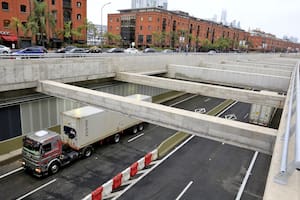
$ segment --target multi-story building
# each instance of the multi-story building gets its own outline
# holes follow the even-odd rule
[[[165,9],[167,9],[168,3],[168,1],[166,0],[132,0],[132,9],[140,8],[153,7],[157,7]]]
[[[208,40],[213,44],[220,38],[229,38],[232,42],[231,49],[242,47],[250,50],[267,51],[299,51],[300,47],[300,44],[289,41],[276,38],[275,35],[270,34],[254,32],[247,32],[237,27],[225,25],[221,22],[220,23],[208,20],[200,19],[189,15],[188,13],[180,11],[170,11],[156,7],[149,7],[151,8],[128,9],[120,10],[120,13],[114,14],[108,14],[108,32],[116,35],[120,35],[122,40],[122,44],[126,46],[133,44],[138,47],[156,46],[176,48],[182,48],[188,46],[190,50],[199,50],[203,41]]]
[[[198,50],[200,46],[200,42],[204,40],[208,40],[212,43],[222,37],[231,39],[235,44],[239,44],[242,41],[248,41],[249,34],[243,30],[227,26],[212,21],[196,18],[188,15],[188,13],[180,11],[170,11],[155,7],[150,8],[132,9],[121,10],[119,14],[108,14],[108,32],[121,36],[123,44],[130,45],[133,41],[138,47],[155,46],[169,47],[176,48],[188,47],[193,50]]]
[[[43,43],[47,45],[52,44],[60,45],[65,39],[63,35],[58,33],[63,33],[65,23],[71,20],[71,28],[75,29],[83,25],[86,19],[87,13],[87,0],[36,0],[40,2],[44,1],[47,5],[47,12],[52,14],[57,25],[53,28],[47,22],[46,28],[46,32]],[[0,34],[1,42],[7,45],[12,46],[19,44],[20,48],[21,47],[32,45],[35,38],[29,31],[29,35],[25,35],[24,31],[20,28],[13,27],[13,18],[17,18],[24,26],[28,22],[28,18],[34,7],[33,0],[0,0],[1,4],[0,5]],[[77,42],[86,42],[86,30],[82,30],[82,34],[83,35],[71,38],[72,41]]]

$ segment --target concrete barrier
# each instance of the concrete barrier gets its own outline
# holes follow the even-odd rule
[[[163,157],[171,150],[180,143],[184,140],[189,136],[189,134],[182,132],[177,132],[177,133],[173,135],[164,141],[159,145],[157,149],[158,149],[158,157],[159,159]]]

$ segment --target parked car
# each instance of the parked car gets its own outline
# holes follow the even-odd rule
[[[143,53],[154,53],[158,51],[152,48],[147,48],[143,50]]]
[[[48,53],[47,49],[45,47],[41,46],[31,46],[33,47],[28,47],[17,51],[12,54],[15,55],[24,55],[29,54],[40,55],[46,53]]]
[[[61,48],[57,50],[56,49],[56,53],[65,53],[73,49],[74,48],[76,48],[76,46],[68,46]]]
[[[169,49],[165,49],[161,52],[164,53],[174,53],[174,50]]]
[[[11,53],[11,49],[10,48],[3,45],[0,45],[0,54],[6,54]]]
[[[89,53],[89,50],[84,48],[74,48],[70,50],[65,53],[79,53],[77,54],[82,53]]]
[[[89,51],[91,53],[102,53],[102,49],[96,46],[94,46],[90,48]]]
[[[134,48],[128,48],[124,50],[125,53],[134,54],[140,53],[140,51],[138,49]]]
[[[107,49],[107,53],[124,53],[124,49],[122,48],[112,48],[108,50]]]

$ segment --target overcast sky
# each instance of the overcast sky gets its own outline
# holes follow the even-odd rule
[[[193,16],[204,19],[211,19],[215,15],[217,15],[217,19],[220,20],[222,10],[225,9],[227,12],[227,21],[230,22],[234,20],[240,21],[241,28],[247,31],[250,29],[259,28],[263,31],[274,34],[281,39],[283,35],[293,36],[298,38],[298,42],[300,42],[300,0],[168,0],[168,10],[181,10],[188,13]],[[131,8],[131,0],[87,0],[87,14],[88,20],[93,22],[95,24],[101,24],[101,7],[106,3],[111,2],[111,4],[107,5],[103,8],[103,24],[107,25],[107,13],[118,13],[118,10]]]

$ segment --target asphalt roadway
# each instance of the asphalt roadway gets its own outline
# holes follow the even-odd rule
[[[4,178],[0,179],[0,199],[17,199],[21,197],[24,199],[81,199],[93,190],[113,177],[149,152],[156,148],[161,142],[177,131],[149,124],[144,131],[136,135],[129,134],[122,137],[120,144],[108,144],[99,146],[91,157],[87,159],[80,160],[62,169],[58,174],[43,178],[36,178],[22,171],[15,173]],[[194,178],[195,183],[199,181],[208,187],[200,186],[200,191],[204,191],[205,188],[209,188],[210,184],[217,180],[210,189],[213,193],[217,193],[213,187],[220,188],[220,182],[227,186],[227,181],[232,184],[225,189],[220,189],[220,194],[223,200],[222,190],[224,195],[236,190],[232,185],[236,180],[240,180],[251,159],[253,152],[243,149],[200,138],[195,138],[183,147],[182,157],[190,160],[183,160],[171,167],[166,167],[165,171],[158,173],[158,177],[162,178],[169,174],[165,180],[172,180],[167,186],[158,186],[159,179],[153,178],[151,184],[149,184],[150,188],[157,187],[159,190],[158,194],[168,193],[167,188],[172,185],[176,185],[178,189],[188,183],[184,182]],[[175,100],[170,101],[165,104],[193,111],[196,109],[203,108],[208,111],[222,102],[224,100],[194,95],[186,95]],[[248,187],[250,196],[256,195],[261,196],[260,192],[264,186],[265,179],[261,180],[256,178],[252,180],[255,186],[260,180],[259,189],[251,185]],[[171,157],[164,163],[159,167],[167,166],[170,160],[180,160],[180,156],[176,158]],[[138,189],[133,196],[146,195],[146,191]],[[192,197],[187,199],[198,199],[199,193],[191,193]],[[266,170],[266,175],[269,161],[261,164]],[[126,198],[127,194],[130,195],[130,189],[121,199],[132,199],[131,197]],[[142,133],[142,135],[132,142],[130,139]],[[186,178],[182,177],[178,179],[177,174],[186,175]],[[231,179],[222,179],[222,174],[227,177],[231,177]],[[258,174],[262,173],[262,169],[258,169]],[[40,189],[30,194],[28,193],[36,189]],[[173,190],[172,194],[176,194],[177,190]],[[134,199],[148,199],[142,197]],[[180,103],[175,106],[174,103]],[[212,168],[219,166],[219,168]],[[152,177],[152,175],[145,179]],[[255,192],[259,190],[260,193]]]

